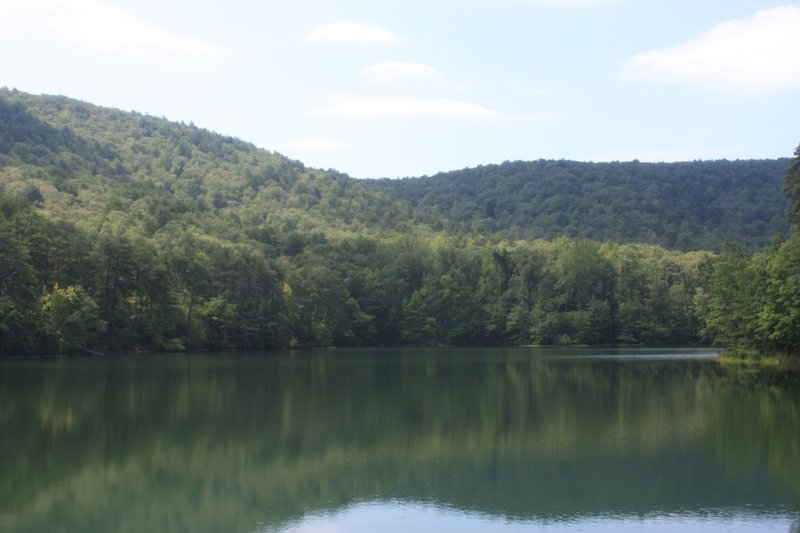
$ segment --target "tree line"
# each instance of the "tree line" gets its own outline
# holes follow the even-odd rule
[[[616,243],[612,238],[586,238],[604,219],[580,217],[583,235],[517,239],[512,233],[462,221],[442,208],[423,209],[389,190],[330,171],[316,170],[232,138],[157,118],[101,108],[61,97],[37,97],[0,89],[0,355],[129,350],[261,349],[309,346],[626,343],[718,342],[746,351],[798,351],[798,231],[753,255],[749,246],[726,245],[722,252],[669,250],[656,244]],[[718,179],[704,182],[709,190],[751,197],[760,210],[767,196],[722,178],[746,167],[748,184],[767,180],[757,161],[735,165],[720,161]],[[562,170],[563,188],[598,187],[589,166],[539,161],[538,165]],[[798,157],[794,158],[784,181],[793,226],[798,227]],[[644,220],[632,212],[619,219],[610,210],[606,217],[632,228]],[[502,220],[501,201],[480,220]],[[632,163],[624,167],[664,170],[674,167]],[[409,191],[435,178],[396,185]],[[470,196],[476,184],[465,178],[461,195]],[[754,215],[756,233],[763,234],[763,218]],[[680,206],[680,194],[658,200]],[[509,174],[506,186],[513,189],[519,178]],[[453,180],[443,180],[441,185],[454,190]],[[482,167],[471,173],[482,176],[489,170]]]
[[[680,253],[649,245],[599,244],[582,238],[494,243],[475,236],[404,235],[382,238],[352,235],[334,239],[323,234],[278,236],[283,246],[265,249],[256,241],[225,239],[188,224],[169,224],[149,238],[127,223],[123,213],[110,213],[92,232],[71,222],[49,220],[28,201],[4,196],[0,201],[0,243],[5,252],[0,259],[0,349],[5,355],[117,350],[256,349],[314,346],[407,345],[492,345],[536,343],[553,344],[636,342],[682,343],[703,341],[705,337],[696,297],[707,290],[716,256],[707,252]]]

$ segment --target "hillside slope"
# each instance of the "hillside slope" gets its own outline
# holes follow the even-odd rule
[[[787,167],[788,159],[773,160],[701,161],[678,163],[584,163],[569,161],[510,162],[438,174],[431,177],[372,181],[369,185],[406,201],[416,208],[428,223],[453,230],[495,233],[508,238],[552,238],[563,235],[602,241],[651,243],[683,250],[710,249],[718,250],[725,241],[737,242],[753,248],[764,248],[775,233],[787,233],[786,212],[789,204],[780,187],[780,179]]]
[[[262,224],[277,229],[366,231],[384,228],[403,228],[402,222],[410,219],[410,213],[385,193],[367,188],[361,183],[342,174],[309,169],[301,163],[258,148],[248,143],[195,127],[148,116],[104,108],[64,97],[35,96],[16,91],[0,90],[0,187],[7,194],[28,196],[50,212],[82,213],[81,218],[92,218],[96,213],[114,211],[131,215],[131,223],[141,224],[146,233],[152,234],[172,220],[202,212],[260,218]]]
[[[0,355],[130,350],[255,349],[335,345],[691,342],[707,340],[703,316],[716,255],[708,252],[680,252],[649,244],[600,243],[589,240],[670,242],[679,247],[719,246],[728,226],[758,243],[766,241],[777,212],[784,213],[786,202],[766,176],[783,161],[652,165],[598,165],[563,162],[510,163],[433,177],[393,182],[360,181],[336,172],[315,170],[242,141],[162,119],[102,108],[71,99],[0,91]],[[505,237],[567,235],[551,241],[509,240]],[[546,208],[550,219],[514,217]],[[525,169],[544,167],[534,181]]]
[[[0,89],[0,185],[7,194],[21,194],[40,201],[49,211],[83,210],[90,219],[93,212],[115,210],[127,212],[151,234],[174,218],[209,210],[261,218],[265,226],[287,229],[354,232],[407,231],[420,223],[446,232],[495,234],[502,238],[534,238],[577,237],[600,241],[651,243],[680,250],[719,249],[725,240],[754,248],[764,248],[776,233],[787,233],[786,212],[789,204],[779,185],[789,160],[701,161],[678,163],[587,163],[545,160],[488,165],[424,177],[395,180],[356,180],[335,172],[316,170],[239,140],[162,119],[100,107],[63,97],[39,96]]]

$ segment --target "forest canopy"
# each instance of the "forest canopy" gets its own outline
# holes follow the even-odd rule
[[[561,160],[517,161],[438,174],[431,177],[373,181],[370,185],[406,201],[419,211],[421,219],[434,226],[463,231],[498,234],[508,238],[555,238],[564,235],[601,241],[650,243],[681,250],[719,250],[725,241],[737,242],[752,249],[766,247],[774,234],[787,233],[786,211],[789,203],[781,191],[781,178],[788,163],[787,159],[774,160],[700,161],[673,163],[645,163],[637,162],[586,163]]]
[[[781,281],[795,277],[796,235],[765,247],[775,233],[785,233],[788,202],[780,188],[789,161],[725,161],[664,164],[622,163],[595,164],[560,161],[518,162],[396,182],[359,181],[334,171],[317,170],[239,140],[163,119],[102,108],[71,99],[0,90],[0,349],[2,355],[130,350],[255,349],[334,345],[449,344],[682,343],[729,339],[728,331],[758,334],[759,348],[790,350],[794,291]],[[725,287],[740,279],[766,280],[752,292],[764,296],[756,329],[727,324]],[[717,255],[726,239],[743,244]]]

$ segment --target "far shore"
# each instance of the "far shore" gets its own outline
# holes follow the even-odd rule
[[[722,351],[717,359],[720,364],[731,367],[760,368],[766,369],[768,368],[785,370],[795,372],[800,372],[800,358],[795,356],[788,356],[780,354],[764,355],[740,355],[727,353]]]

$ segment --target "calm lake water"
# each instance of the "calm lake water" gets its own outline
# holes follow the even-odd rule
[[[587,349],[337,350],[259,354],[169,354],[0,362],[0,531],[131,532],[316,532],[676,531],[800,531],[800,384],[795,377],[721,369],[708,350]]]

